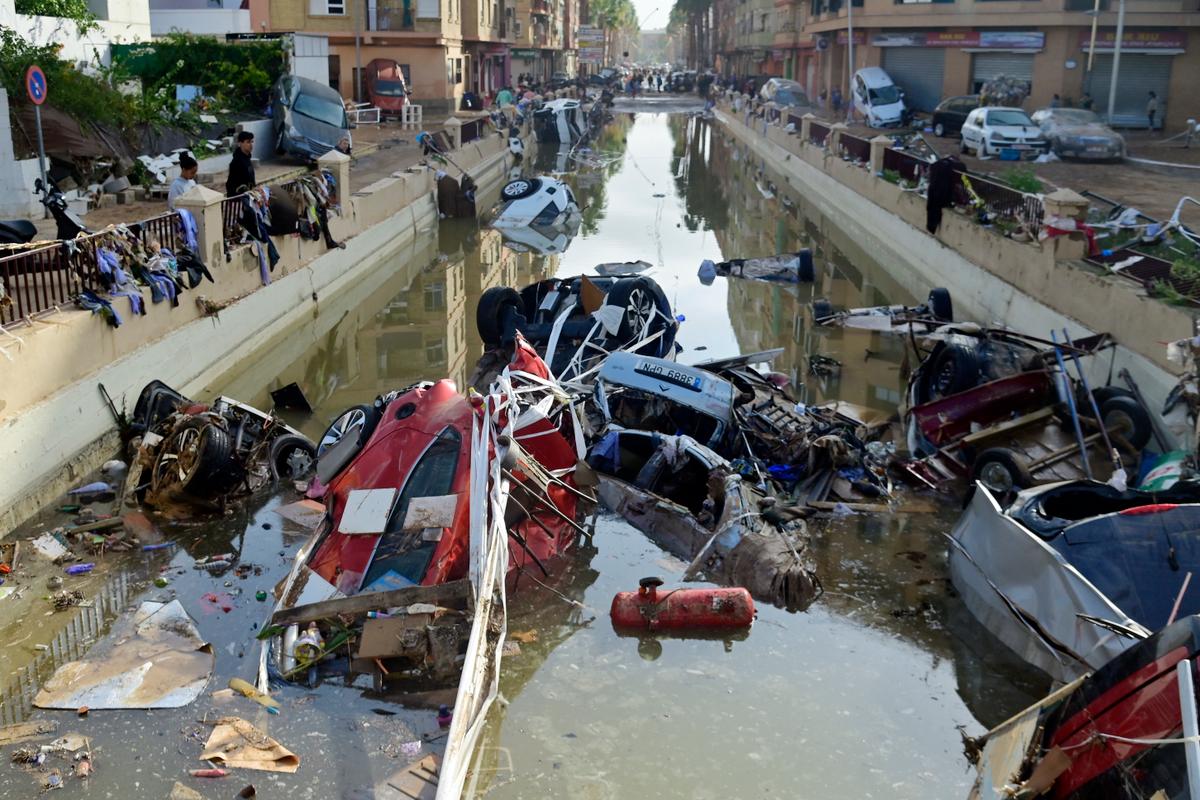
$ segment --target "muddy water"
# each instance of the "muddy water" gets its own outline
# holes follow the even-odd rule
[[[617,518],[601,517],[594,548],[565,563],[549,589],[524,583],[511,599],[512,630],[521,634],[520,653],[504,659],[503,703],[490,718],[475,779],[476,795],[499,798],[621,798],[649,793],[670,797],[962,797],[969,779],[955,726],[974,732],[1007,716],[1045,688],[981,633],[948,589],[941,535],[954,521],[953,508],[934,513],[834,519],[812,525],[815,556],[828,593],[802,615],[764,607],[750,635],[733,640],[644,640],[617,637],[606,617],[611,595],[651,573],[675,579],[683,567]],[[477,224],[449,220],[394,253],[388,264],[339,297],[322,298],[312,320],[272,342],[209,388],[267,408],[269,390],[298,380],[317,411],[288,421],[315,437],[341,409],[419,380],[448,376],[463,384],[482,348],[473,324],[476,301],[488,286],[521,286],[549,275],[588,273],[597,263],[643,259],[684,320],[679,337],[684,362],[782,346],[776,368],[789,373],[807,402],[837,397],[881,409],[895,407],[905,367],[900,342],[859,332],[812,330],[808,306],[815,294],[843,306],[909,301],[887,270],[804,202],[735,145],[690,116],[646,113],[620,116],[582,159],[541,151],[538,168],[565,172],[585,208],[582,233],[563,255],[544,257],[515,252]],[[399,746],[420,741],[420,755],[440,749],[434,708],[402,708],[389,698],[330,677],[317,692],[293,685],[278,690],[283,713],[269,718],[247,700],[204,696],[185,710],[32,714],[91,737],[97,770],[87,781],[69,779],[59,796],[164,797],[179,778],[210,796],[230,796],[250,782],[266,797],[372,797],[372,788],[414,757]],[[10,580],[26,587],[23,598],[0,615],[0,675],[10,688],[0,699],[3,721],[24,717],[35,681],[103,634],[114,613],[146,599],[180,599],[215,650],[214,690],[235,676],[253,680],[258,649],[254,637],[268,609],[253,598],[283,577],[305,534],[272,510],[296,496],[285,489],[224,518],[157,523],[176,550],[107,557],[95,575],[72,584],[88,595],[107,592],[96,609],[51,613],[44,598],[46,567],[30,567]],[[303,759],[296,776],[243,772],[214,786],[189,778],[208,730],[196,720],[234,713],[259,723]],[[695,276],[701,259],[768,254],[801,246],[817,252],[818,280],[814,286],[778,286],[721,279],[706,287]],[[263,571],[243,579],[191,570],[196,557],[233,550]],[[7,765],[8,747],[0,755],[0,797],[33,797],[38,777]],[[840,360],[840,371],[812,374],[814,354]],[[63,515],[50,512],[25,533],[63,523]],[[140,387],[120,387],[131,403]]]

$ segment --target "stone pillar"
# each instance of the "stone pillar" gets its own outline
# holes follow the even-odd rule
[[[807,113],[802,116],[799,134],[801,141],[806,143],[810,141],[811,131],[811,122],[817,117],[811,113]]]
[[[828,137],[828,150],[836,156],[840,158],[840,142],[841,134],[849,128],[843,123],[834,123],[830,128],[830,133]]]
[[[337,183],[338,200],[345,212],[351,195],[350,178],[350,169],[351,157],[337,150],[331,150],[317,159],[318,167],[322,170],[327,170],[332,173]]]
[[[444,122],[444,127],[451,141],[452,148],[456,150],[460,149],[462,144],[462,134],[461,130],[463,123],[456,117],[451,116]]]
[[[198,254],[204,262],[211,266],[224,263],[224,227],[222,209],[224,196],[220,193],[201,185],[196,185],[177,198],[175,204],[177,209],[189,211],[196,221],[197,229]]]
[[[1076,225],[1085,221],[1090,201],[1071,189],[1058,189],[1043,197],[1044,224],[1050,224],[1057,219],[1064,228],[1070,225],[1066,220],[1072,220]],[[1085,258],[1088,250],[1086,238],[1081,231],[1064,235],[1056,236],[1048,240],[1052,244],[1054,260],[1072,260]]]
[[[870,139],[870,158],[869,165],[871,174],[876,176],[881,175],[884,169],[884,155],[889,146],[892,144],[892,140],[886,136],[880,135]]]

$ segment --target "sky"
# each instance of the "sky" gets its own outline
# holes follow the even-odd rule
[[[665,28],[673,2],[673,0],[631,0],[637,12],[640,27],[646,30],[660,30]]]

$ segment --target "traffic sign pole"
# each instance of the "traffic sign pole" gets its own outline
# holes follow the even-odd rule
[[[26,72],[25,81],[28,96],[34,106],[37,137],[39,170],[44,193],[49,191],[47,177],[42,124],[39,106],[45,102],[48,92],[48,83],[45,75],[38,65],[31,65]],[[49,217],[49,209],[44,206],[44,218]]]

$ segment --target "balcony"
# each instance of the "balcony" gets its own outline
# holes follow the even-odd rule
[[[414,31],[415,0],[377,0],[374,24],[370,29],[381,31]]]

